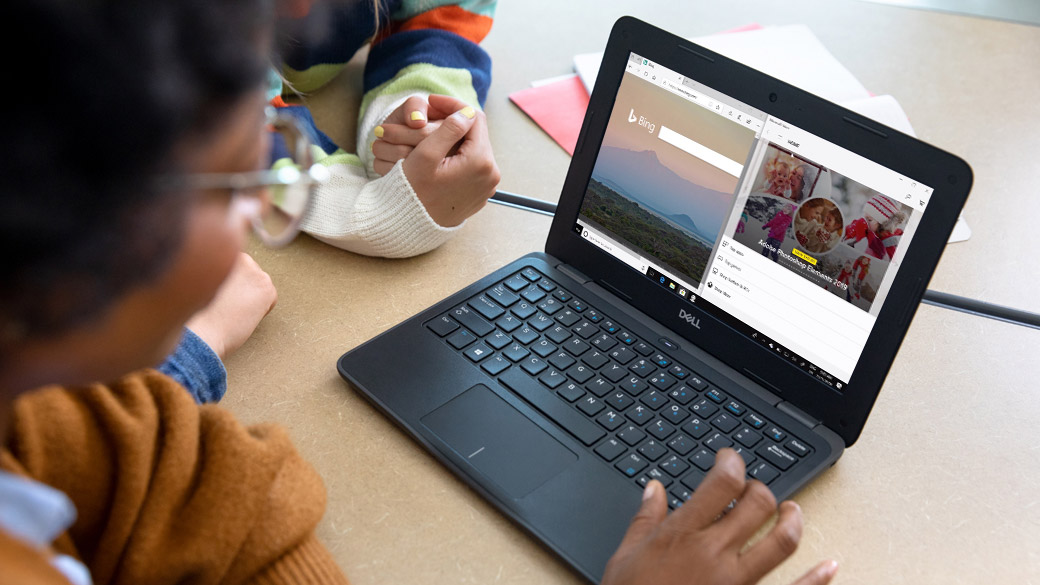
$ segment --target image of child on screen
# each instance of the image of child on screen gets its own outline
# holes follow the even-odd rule
[[[824,198],[813,198],[802,204],[795,219],[795,236],[804,252],[823,253],[831,250],[841,240],[842,216],[840,210],[832,201]]]
[[[775,145],[770,144],[766,151],[763,163],[752,187],[752,193],[760,195],[769,195],[783,198],[796,203],[806,200],[812,193],[820,172],[819,168]]]
[[[774,262],[776,261],[788,228],[792,224],[795,205],[788,203],[767,222],[761,228],[768,231],[766,239],[766,245],[761,249],[764,256],[771,257]]]
[[[908,214],[902,209],[902,205],[883,195],[877,193],[863,205],[862,216],[852,222],[846,227],[842,241],[853,248],[875,258],[889,260],[893,257],[899,243]]]

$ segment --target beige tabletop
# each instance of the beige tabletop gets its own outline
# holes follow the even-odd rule
[[[579,583],[574,573],[426,454],[339,378],[334,362],[344,352],[522,254],[541,249],[551,218],[490,204],[449,243],[422,257],[394,261],[356,256],[303,237],[285,250],[251,250],[279,287],[279,303],[254,336],[228,363],[230,389],[224,403],[247,422],[278,421],[288,427],[298,446],[326,480],[329,506],[318,533],[354,583]],[[930,288],[1040,312],[1036,194],[1040,189],[1040,28],[847,0],[688,2],[645,0],[640,2],[527,0],[499,4],[494,28],[484,44],[496,64],[486,106],[504,190],[556,201],[570,158],[506,98],[535,80],[570,72],[573,54],[601,50],[615,19],[627,12],[689,38],[748,24],[805,24],[871,92],[896,96],[920,137],[964,157],[975,170],[975,187],[964,214],[974,233],[969,241],[949,245]],[[838,583],[1031,583],[1040,579],[1040,458],[1039,331],[923,305],[918,312],[860,440],[831,469],[794,496],[804,510],[805,530],[800,551],[764,582],[785,584],[821,558],[840,561]],[[344,74],[339,87],[312,98],[320,122],[333,137],[349,136],[349,102],[336,93],[357,83],[357,68]]]

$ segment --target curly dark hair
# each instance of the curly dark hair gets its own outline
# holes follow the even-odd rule
[[[262,85],[271,67],[269,46],[275,18],[273,0],[32,0],[10,4],[5,12],[9,80],[17,94],[2,127],[6,145],[0,165],[0,349],[20,339],[55,334],[99,316],[121,294],[161,273],[179,247],[186,204],[175,195],[153,187],[155,175],[172,171],[169,155],[174,146],[188,137],[206,134],[234,102]]]

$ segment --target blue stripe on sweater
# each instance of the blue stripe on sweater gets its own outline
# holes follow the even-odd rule
[[[410,65],[421,63],[447,68],[466,69],[471,73],[474,89],[482,106],[485,102],[491,78],[491,59],[479,46],[453,33],[435,29],[424,29],[396,33],[372,47],[364,73],[364,91],[367,92],[392,79],[402,69]]]

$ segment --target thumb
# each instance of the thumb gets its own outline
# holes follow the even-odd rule
[[[440,126],[424,140],[417,145],[410,156],[416,156],[432,164],[437,164],[446,157],[452,149],[469,131],[473,127],[477,113],[475,109],[470,106],[466,106],[443,120]]]
[[[666,517],[668,508],[664,486],[658,480],[651,480],[643,491],[643,499],[640,509],[634,517],[618,549],[619,554],[636,545],[647,538],[660,524]]]

